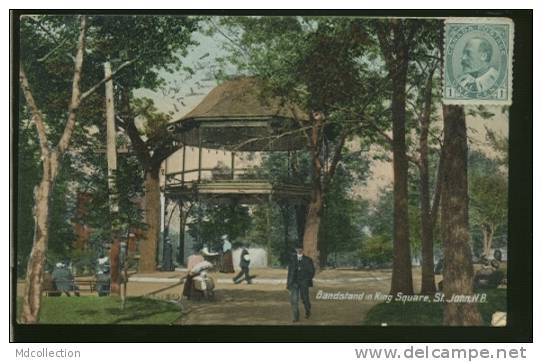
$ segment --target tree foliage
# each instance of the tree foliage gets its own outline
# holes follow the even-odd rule
[[[69,234],[73,227],[74,199],[77,192],[92,192],[92,212],[87,222],[93,227],[94,239],[103,241],[107,240],[109,220],[107,209],[106,169],[105,158],[105,130],[102,82],[104,61],[113,63],[115,88],[117,95],[124,89],[132,90],[143,87],[156,89],[164,84],[163,73],[181,70],[183,57],[194,42],[190,37],[197,27],[199,19],[191,17],[169,16],[135,16],[87,16],[86,47],[81,86],[84,93],[98,87],[82,101],[71,144],[73,148],[65,157],[52,199],[52,221],[51,251],[59,258],[66,258],[74,236]],[[47,126],[47,132],[50,144],[55,144],[63,131],[73,71],[73,47],[79,33],[77,16],[36,15],[22,17],[20,23],[20,40],[21,61],[26,71],[36,103],[40,108]],[[125,181],[126,187],[121,188],[121,217],[123,225],[136,224],[142,220],[136,200],[141,197],[142,179],[141,165],[131,153],[119,156],[119,182]],[[19,186],[31,191],[39,174],[39,159],[35,158],[37,134],[29,126],[25,100],[21,95],[21,116],[19,140],[20,148],[29,151],[21,153],[20,172],[25,182]],[[32,244],[33,224],[31,217],[31,201],[23,198],[32,196],[33,192],[25,192],[21,200],[21,216],[17,221],[28,226],[17,230],[29,230],[18,239],[20,265],[24,265],[24,261]],[[142,130],[148,137],[155,137],[169,117],[157,111],[149,101],[135,99],[136,109],[146,121]],[[126,138],[120,137],[119,148],[125,148],[129,145]]]

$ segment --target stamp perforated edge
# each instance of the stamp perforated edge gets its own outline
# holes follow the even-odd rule
[[[445,90],[446,82],[444,77],[442,82],[442,103],[448,105],[485,105],[508,106],[512,105],[513,89],[513,64],[514,42],[514,23],[512,19],[500,17],[491,18],[479,17],[451,17],[444,20],[444,47],[447,43],[447,35],[446,25],[452,23],[494,24],[506,24],[510,26],[509,37],[508,68],[508,85],[508,99],[503,101],[495,100],[467,99],[460,100],[456,99],[449,99],[445,97]],[[444,61],[442,73],[445,78],[446,75],[446,58],[444,55]]]

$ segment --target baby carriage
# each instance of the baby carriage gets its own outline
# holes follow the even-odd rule
[[[184,286],[182,296],[190,300],[200,300],[205,299],[210,301],[214,300],[215,295],[214,291],[215,285],[215,279],[208,274],[208,270],[213,267],[213,264],[207,261],[202,261],[194,266],[183,279],[184,279]]]

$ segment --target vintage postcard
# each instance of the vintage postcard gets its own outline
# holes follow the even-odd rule
[[[13,325],[171,325],[185,328],[194,325],[295,326],[467,326],[508,327],[509,207],[509,141],[514,68],[530,65],[514,58],[515,22],[509,17],[399,17],[343,15],[192,15],[128,13],[57,14],[15,13],[13,60],[15,113],[12,125],[15,137],[13,201],[16,214],[12,253],[14,284]]]

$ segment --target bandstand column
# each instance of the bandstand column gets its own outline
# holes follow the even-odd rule
[[[181,186],[184,186],[185,176],[185,172],[186,154],[186,144],[183,145],[182,161],[182,165],[181,182]]]
[[[267,202],[266,215],[266,222],[267,244],[267,261],[268,267],[272,267],[272,254],[271,249],[272,251],[271,244],[272,239],[271,234],[271,214],[272,198],[271,194],[269,194]]]
[[[179,264],[184,265],[184,248],[185,240],[184,236],[185,228],[185,222],[183,212],[183,201],[182,199],[178,201],[179,203],[179,246],[177,256],[177,260]]]
[[[159,254],[159,261],[162,265],[164,262],[164,250],[166,246],[166,242],[168,238],[169,230],[169,223],[167,222],[168,210],[168,199],[166,190],[167,186],[167,178],[168,172],[167,157],[164,161],[164,193],[163,191],[164,199],[164,205],[162,218],[163,228],[162,237],[161,254],[161,258]]]
[[[234,180],[235,172],[235,152],[232,151],[231,154],[231,179]]]
[[[201,181],[201,177],[202,161],[202,131],[201,127],[202,126],[198,127],[198,182]]]

